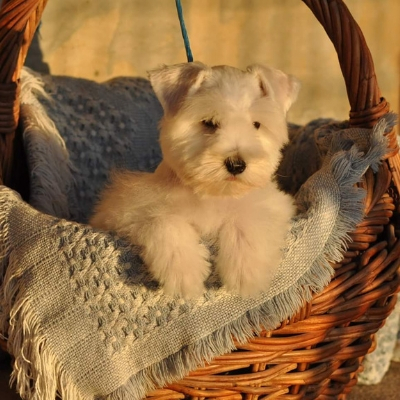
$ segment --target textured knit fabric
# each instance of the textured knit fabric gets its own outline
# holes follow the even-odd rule
[[[300,213],[293,219],[282,261],[270,289],[254,298],[243,298],[226,292],[212,272],[207,283],[208,290],[201,298],[189,301],[164,295],[162,289],[151,278],[138,256],[138,248],[108,232],[97,231],[85,224],[99,190],[103,186],[111,167],[123,167],[151,171],[160,159],[156,129],[161,109],[147,81],[140,79],[120,79],[104,84],[68,78],[44,77],[45,88],[51,97],[39,101],[31,93],[39,88],[32,74],[24,73],[22,118],[25,129],[25,142],[31,174],[31,205],[24,203],[16,193],[5,187],[0,187],[0,274],[3,278],[0,293],[0,332],[7,336],[9,349],[15,358],[14,373],[18,391],[27,399],[54,400],[57,391],[64,400],[117,399],[140,399],[151,389],[180,378],[206,361],[234,349],[232,334],[241,343],[262,329],[273,329],[327,284],[334,273],[328,261],[340,261],[347,235],[363,217],[363,190],[354,187],[369,166],[375,170],[386,151],[386,140],[382,134],[394,124],[392,116],[382,120],[368,134],[368,149],[363,153],[349,138],[359,136],[359,130],[346,130],[324,135],[328,148],[319,170],[302,186],[296,198]]]

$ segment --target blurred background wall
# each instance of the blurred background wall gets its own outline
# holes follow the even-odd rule
[[[305,5],[299,0],[182,0],[186,23],[195,59],[212,65],[227,64],[243,68],[252,63],[259,62],[279,68],[300,78],[303,85],[299,99],[288,117],[294,122],[303,123],[321,115],[343,119],[347,118],[349,109],[344,85],[334,48],[316,19]],[[120,75],[146,76],[146,71],[159,65],[186,62],[186,57],[174,0],[49,0],[42,21],[39,40],[32,48],[28,63],[36,68],[56,74],[68,75],[101,81]],[[400,40],[400,0],[347,0],[346,3],[361,27],[373,56],[377,74],[382,92],[395,110],[399,110]]]

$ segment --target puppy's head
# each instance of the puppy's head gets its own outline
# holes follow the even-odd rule
[[[296,98],[300,85],[296,79],[277,70],[258,65],[251,66],[245,71],[225,66],[210,67],[198,62],[163,67],[150,72],[149,76],[154,90],[164,109],[160,139],[164,160],[175,172],[185,185],[190,186],[197,194],[206,195],[239,196],[254,188],[266,186],[278,164],[281,148],[288,138],[286,123],[286,113]]]

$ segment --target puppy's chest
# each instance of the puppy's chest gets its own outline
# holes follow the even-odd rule
[[[221,226],[231,214],[233,210],[233,205],[223,199],[205,199],[203,200],[196,200],[192,201],[188,208],[184,210],[186,219],[196,228],[201,235],[213,236],[217,233]]]

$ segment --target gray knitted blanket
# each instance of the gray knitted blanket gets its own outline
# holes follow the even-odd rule
[[[253,299],[239,297],[226,292],[212,273],[208,281],[208,290],[203,297],[190,301],[166,296],[149,276],[138,255],[138,249],[110,233],[95,231],[85,223],[98,193],[107,178],[108,171],[114,166],[142,170],[153,170],[160,159],[157,137],[157,123],[161,115],[161,109],[146,80],[122,78],[103,84],[63,77],[42,77],[48,98],[40,94],[41,86],[33,74],[24,71],[21,109],[31,176],[31,205],[24,203],[17,194],[4,186],[0,188],[0,332],[8,338],[9,351],[15,356],[13,377],[20,395],[27,399],[54,400],[57,391],[64,400],[115,399],[142,399],[149,390],[178,379],[205,362],[234,348],[232,335],[241,343],[262,329],[273,329],[327,284],[333,273],[329,261],[339,261],[348,236],[346,235],[363,217],[363,190],[354,187],[368,167],[376,169],[387,148],[383,133],[394,124],[393,115],[381,120],[373,130],[338,130],[334,136],[329,128],[319,130],[317,153],[322,167],[303,184],[297,196],[299,214],[294,218],[281,265],[269,291]]]

